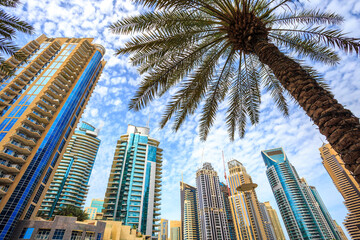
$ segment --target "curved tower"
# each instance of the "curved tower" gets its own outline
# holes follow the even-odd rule
[[[121,136],[117,143],[107,188],[105,196],[103,209],[104,219],[109,220],[121,221],[126,225],[134,226],[142,233],[156,238],[160,229],[160,212],[161,190],[162,168],[162,150],[159,146],[160,142],[154,139],[149,136],[150,129],[146,127],[137,127],[132,125],[128,125],[127,133]]]
[[[98,134],[98,129],[83,121],[72,136],[58,167],[48,190],[42,202],[40,210],[46,216],[51,217],[62,207],[70,205],[82,208],[86,199],[89,186],[88,184],[100,143],[100,139],[97,138]]]
[[[278,148],[274,149],[261,151],[261,153],[267,168],[266,173],[273,191],[273,192],[290,239],[334,239],[339,240],[341,239],[334,226],[333,222],[330,223],[326,220],[330,218],[321,210],[319,206],[325,207],[318,199],[319,199],[310,188],[305,181],[300,179],[295,169],[290,163],[282,148]]]

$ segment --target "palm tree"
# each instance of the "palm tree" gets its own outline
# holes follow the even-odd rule
[[[305,65],[300,59],[307,58],[311,60],[333,65],[337,64],[340,60],[334,49],[339,49],[349,53],[355,52],[359,56],[360,39],[348,37],[336,26],[345,20],[339,15],[318,10],[293,10],[296,1],[286,0],[135,0],[153,10],[137,16],[128,17],[111,24],[110,29],[115,34],[136,34],[116,54],[131,54],[130,60],[134,66],[139,66],[140,75],[146,73],[130,105],[130,109],[139,110],[143,108],[156,97],[160,97],[174,87],[175,91],[168,103],[160,123],[161,128],[165,126],[169,120],[173,118],[173,130],[177,130],[188,116],[194,113],[197,108],[201,108],[201,113],[199,130],[201,139],[205,140],[214,121],[220,102],[227,101],[226,123],[231,141],[236,131],[243,138],[248,118],[253,125],[259,122],[260,95],[262,88],[270,92],[276,106],[287,116],[288,108],[286,101],[286,91],[299,104],[318,127],[321,132],[346,163],[346,167],[355,175],[360,183],[360,130],[359,119],[346,109],[336,100],[315,70]]]
[[[0,9],[0,51],[4,54],[10,55],[20,61],[24,60],[25,56],[23,52],[19,51],[19,48],[15,45],[13,41],[15,37],[16,31],[22,32],[28,34],[32,34],[34,30],[32,26],[16,17],[11,15],[2,9]],[[0,69],[4,74],[8,74],[12,72],[12,66],[5,62],[4,56],[0,56]],[[20,0],[0,0],[0,7],[5,7],[16,8],[20,4]]]
[[[67,205],[63,207],[62,207],[57,211],[55,215],[66,216],[70,216],[77,217],[77,221],[83,221],[88,219],[88,214],[84,211],[79,208],[72,205]]]

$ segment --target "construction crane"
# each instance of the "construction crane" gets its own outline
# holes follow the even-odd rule
[[[224,154],[222,150],[222,157],[224,169],[224,175],[226,183],[227,186],[225,187],[227,187],[229,196],[231,195],[230,192],[229,186],[226,174],[226,166],[225,165]]]

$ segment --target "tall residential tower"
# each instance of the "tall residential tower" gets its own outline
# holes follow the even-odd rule
[[[198,201],[196,188],[187,184],[183,182],[180,182],[180,190],[181,212],[181,233],[182,239],[191,240],[200,240],[201,236],[199,220]]]
[[[266,214],[270,221],[273,231],[275,235],[274,239],[279,240],[285,240],[285,238],[280,221],[277,214],[276,210],[272,208],[269,202],[263,202],[265,203],[260,203],[260,207],[264,209],[263,211],[266,211]],[[263,214],[265,222],[266,221],[268,221],[265,218],[264,214]],[[270,239],[270,236],[269,237]]]
[[[331,146],[330,144],[324,144],[320,149],[321,157],[323,161],[323,164],[333,181],[336,187],[344,198],[344,203],[349,212],[348,213],[344,221],[344,225],[350,235],[354,239],[360,239],[360,186],[350,172],[345,168],[345,164],[335,150]]]
[[[159,142],[149,136],[150,129],[146,127],[137,127],[132,125],[128,125],[127,133],[121,136],[117,143],[113,162],[104,201],[104,219],[117,221],[121,221],[126,225],[135,226],[138,230],[144,234],[149,235],[155,238],[160,230],[160,210],[161,190],[162,168],[162,150],[159,146]]]
[[[325,216],[324,212],[319,207],[321,204],[304,180],[301,181],[295,169],[290,163],[282,148],[277,148],[275,149],[261,151],[261,153],[267,168],[266,173],[274,194],[290,239],[341,239],[337,231],[334,231],[335,227],[333,223],[326,220],[331,216]]]
[[[72,136],[58,167],[48,190],[42,202],[40,210],[45,216],[52,217],[60,208],[71,205],[82,209],[86,199],[89,186],[88,184],[99,146],[101,140],[97,138],[98,130],[94,127],[86,122],[82,122],[79,127]]]
[[[44,34],[21,49],[28,55],[26,61],[20,62],[12,57],[7,61],[15,67],[15,75],[2,77],[0,88],[0,109],[1,113],[0,124],[0,167],[2,177],[0,183],[0,239],[8,239],[18,220],[31,218],[35,215],[39,206],[65,150],[67,144],[99,78],[105,63],[102,59],[106,50],[101,46],[90,42],[94,39],[86,38],[48,38]]]
[[[211,240],[229,240],[230,238],[229,230],[227,221],[226,212],[223,196],[221,191],[220,186],[219,178],[216,171],[215,172],[213,168],[210,163],[204,163],[202,168],[196,172],[196,181],[199,203],[199,209],[201,232],[202,239]]]
[[[246,171],[245,167],[237,160],[232,160],[228,162],[229,173],[230,173],[228,177],[231,194],[229,198],[236,232],[236,236],[237,240],[251,240],[260,239],[264,240],[268,238],[266,229],[264,224],[264,220],[262,215],[256,193],[254,189],[250,189],[247,191],[243,191],[241,192],[237,190],[238,187],[245,184],[253,184],[251,177]]]

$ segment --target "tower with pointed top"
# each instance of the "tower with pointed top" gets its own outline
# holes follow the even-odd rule
[[[197,192],[199,200],[199,213],[200,219],[201,233],[202,239],[213,240],[230,240],[230,235],[227,221],[226,212],[223,196],[221,192],[219,178],[216,171],[213,168],[210,163],[204,163],[202,168],[196,172],[196,178]]]

